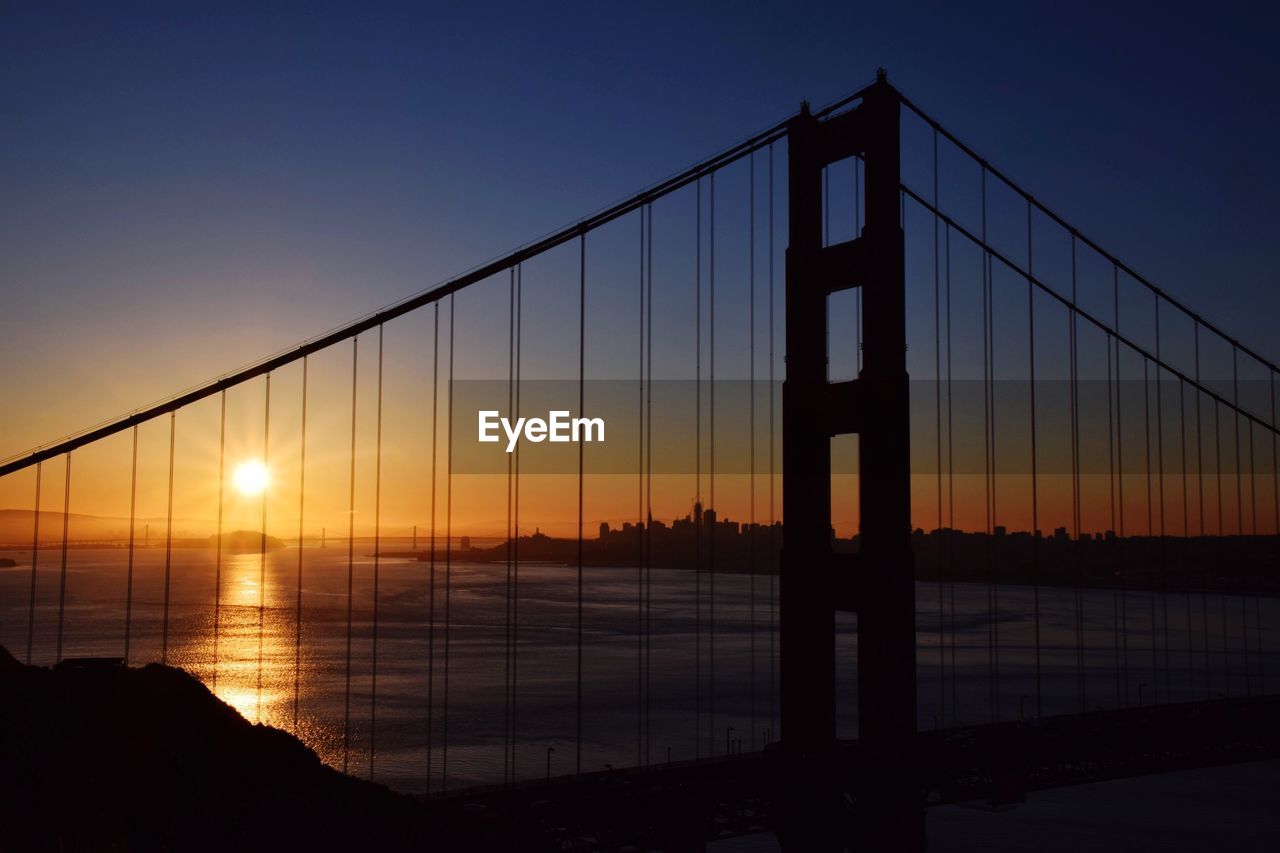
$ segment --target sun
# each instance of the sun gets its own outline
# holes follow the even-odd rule
[[[267,468],[261,461],[251,460],[242,463],[236,467],[233,473],[233,484],[240,493],[247,496],[257,495],[263,493],[269,484],[270,476]]]

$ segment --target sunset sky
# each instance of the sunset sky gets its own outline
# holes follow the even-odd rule
[[[1274,11],[1217,3],[1209,15],[1188,5],[1100,4],[937,4],[931,7],[844,3],[802,10],[793,3],[431,9],[420,4],[302,5],[25,4],[0,9],[0,382],[2,459],[198,384],[401,299],[611,203],[792,113],[803,97],[821,105],[867,82],[881,65],[901,91],[1074,224],[1163,288],[1274,361],[1280,241],[1275,240],[1280,163],[1269,153],[1280,133]],[[437,318],[430,307],[385,328],[382,516],[399,535],[431,520],[432,407]],[[766,379],[766,157],[717,177],[718,379],[747,379],[746,193],[756,180],[756,379]],[[348,342],[309,361],[306,531],[344,535],[349,513],[352,352]],[[638,218],[628,217],[588,241],[588,378],[634,383],[640,343],[637,330]],[[655,378],[693,378],[693,194],[686,192],[654,208]],[[577,246],[530,264],[523,273],[523,377],[577,379]],[[173,514],[187,532],[206,536],[216,508],[220,400],[215,396],[177,415]],[[283,537],[297,535],[302,366],[272,376],[268,530]],[[509,280],[503,275],[459,296],[455,305],[457,377],[506,379]],[[72,512],[127,517],[131,436],[126,432],[74,456]],[[692,450],[662,443],[691,427],[693,408],[671,406],[658,429],[652,503],[657,517],[684,515],[697,495]],[[356,525],[369,533],[373,516],[378,335],[359,339]],[[753,511],[742,461],[743,401],[728,395],[720,400],[718,508],[741,521]],[[499,535],[506,525],[506,475],[465,473],[454,481],[455,532]],[[521,528],[568,533],[576,526],[577,478],[567,471],[523,481]],[[263,381],[227,393],[226,468],[263,456]],[[139,430],[138,516],[165,516],[169,423],[164,417]],[[639,501],[635,474],[596,473],[587,488],[587,528],[636,518]],[[1000,511],[1011,527],[1026,526],[1026,479],[1017,436],[1005,439]],[[932,421],[915,425],[917,525],[936,524]],[[769,519],[767,387],[757,399],[755,517]],[[932,303],[912,302],[913,377],[932,369]],[[1105,470],[1085,484],[1085,530],[1107,528]],[[982,526],[982,479],[957,480],[959,523]],[[0,509],[30,509],[34,471],[0,480]],[[227,490],[228,524],[258,526],[260,499]],[[44,465],[42,510],[62,510],[63,461]],[[1063,524],[1070,509],[1049,469],[1042,528]],[[837,531],[857,529],[847,479],[839,484]],[[959,467],[982,453],[981,434],[956,431]],[[774,234],[777,322],[780,330],[783,232]],[[1062,378],[1060,340],[1043,351],[1046,377]],[[927,272],[933,262],[909,241],[909,274]],[[448,306],[441,306],[439,354],[447,359]],[[474,411],[458,412],[458,434],[473,438]],[[1270,512],[1271,483],[1259,481],[1259,511]],[[633,456],[634,422],[616,440]]]

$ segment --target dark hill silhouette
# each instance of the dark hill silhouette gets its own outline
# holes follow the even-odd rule
[[[131,669],[109,659],[64,661],[53,669],[22,665],[0,646],[0,850],[377,850],[484,849],[485,838],[463,837],[431,816],[426,804],[324,766],[314,752],[286,732],[248,722],[186,672],[157,664]]]

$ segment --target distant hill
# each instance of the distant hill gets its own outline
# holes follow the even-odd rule
[[[100,516],[71,512],[68,517],[68,536],[71,541],[125,541],[129,533],[129,517]],[[0,546],[30,550],[35,514],[31,509],[0,509]],[[149,540],[152,547],[163,542],[168,521],[163,517],[138,517],[134,524],[136,542],[140,547],[148,537],[147,528],[149,524]],[[185,518],[173,518],[173,535],[175,540],[206,539],[214,525],[209,521]],[[39,537],[43,544],[61,540],[64,515],[59,511],[42,510],[39,515]]]
[[[222,546],[224,551],[258,551],[262,545],[262,535],[259,531],[243,530],[238,530],[222,534]],[[275,537],[266,536],[266,547],[273,550],[287,547],[283,541]],[[218,539],[216,534],[207,539],[210,548],[216,546]]]

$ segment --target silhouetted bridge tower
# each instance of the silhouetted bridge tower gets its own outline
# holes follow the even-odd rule
[[[415,297],[163,402],[0,463],[0,508],[31,502],[30,527],[0,529],[17,566],[0,572],[0,642],[32,664],[90,655],[181,664],[247,716],[297,733],[333,765],[426,797],[434,810],[501,825],[512,848],[531,838],[580,849],[700,849],[707,840],[772,828],[788,850],[923,850],[926,805],[982,798],[1011,803],[1036,788],[1280,754],[1280,708],[1273,697],[1280,574],[1277,366],[1172,298],[977,155],[880,77],[826,108],[801,112],[639,194]],[[607,415],[614,457],[581,446],[543,470],[529,446],[484,458],[471,445],[477,408],[536,416],[545,405]],[[288,501],[249,501],[252,519],[233,521],[223,493],[231,445],[272,467]],[[114,526],[86,529],[76,485],[84,478],[120,487]],[[627,502],[596,502],[595,473],[628,483]],[[669,524],[665,475],[697,509]],[[255,528],[249,553],[222,547],[235,526]],[[561,380],[530,378],[560,357]],[[537,485],[538,472],[554,474],[562,492]]]
[[[794,833],[796,849],[829,849],[840,835],[833,824],[841,813],[841,789],[828,778],[836,744],[835,609],[858,613],[859,739],[868,747],[873,779],[861,792],[861,820],[868,849],[915,849],[923,843],[923,812],[910,770],[916,714],[914,570],[911,549],[909,389],[906,360],[904,249],[900,204],[898,95],[881,76],[855,109],[822,122],[805,106],[789,127],[789,242],[786,265],[787,370],[783,388],[783,499],[785,523],[781,567],[782,741],[795,792],[783,838]],[[861,550],[837,558],[831,543],[831,437],[846,433],[858,434]],[[829,164],[856,157],[865,165],[865,228],[850,241],[824,245],[823,176]],[[828,380],[827,332],[860,339],[863,363],[856,379],[833,383]],[[855,287],[862,292],[861,330],[828,315],[830,294]]]

